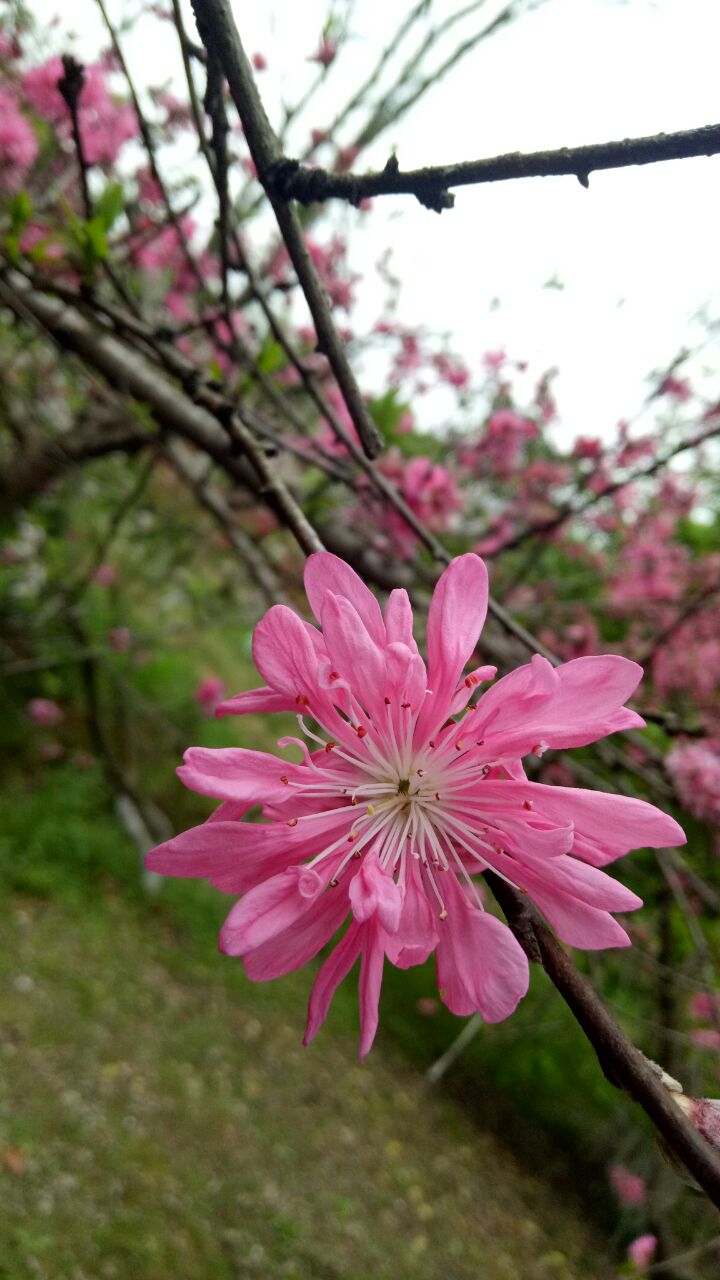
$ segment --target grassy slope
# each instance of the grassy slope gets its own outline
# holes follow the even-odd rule
[[[382,1033],[366,1067],[357,1065],[355,991],[348,981],[317,1044],[306,1051],[299,1044],[310,974],[300,974],[266,987],[246,983],[240,965],[216,956],[213,938],[226,901],[197,883],[168,884],[159,900],[148,902],[137,887],[136,856],[112,823],[98,778],[60,766],[38,793],[19,795],[16,782],[0,812],[0,880],[9,890],[0,956],[3,1015],[0,1031],[0,1274],[3,1278],[189,1280],[262,1276],[391,1280],[411,1272],[415,1280],[482,1276],[484,1280],[587,1280],[612,1274],[607,1250],[572,1203],[523,1168],[495,1137],[474,1127],[466,1111],[438,1093],[428,1093],[417,1072]]]

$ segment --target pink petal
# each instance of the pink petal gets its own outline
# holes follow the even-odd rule
[[[417,646],[413,634],[413,612],[407,591],[399,587],[391,591],[386,604],[384,617],[388,645],[397,642],[403,644],[413,652],[417,654]]]
[[[351,687],[358,691],[358,701],[372,712],[379,713],[386,677],[384,650],[371,637],[357,611],[348,600],[327,591],[323,600],[322,617],[323,633],[331,662],[339,673]]]
[[[377,1030],[379,1014],[379,1003],[384,961],[384,953],[378,926],[374,924],[367,927],[362,953],[359,984],[360,1041],[359,1052],[360,1060],[364,1061],[373,1043]]]
[[[446,698],[454,692],[463,669],[475,648],[486,617],[488,600],[488,575],[484,562],[471,552],[453,560],[441,576],[436,586],[429,609],[427,628],[428,669],[430,684],[436,699]]]
[[[253,659],[256,666],[271,688],[293,700],[303,697],[308,698],[317,690],[318,679],[316,647],[313,643],[308,627],[291,609],[283,605],[275,605],[270,608],[255,628],[252,647]]]
[[[432,910],[423,890],[417,863],[413,859],[408,872],[403,903],[397,930],[384,938],[385,951],[392,964],[399,968],[404,969],[424,963],[437,946],[438,935]]]
[[[242,955],[281,933],[312,908],[325,889],[335,865],[322,864],[322,873],[305,866],[293,866],[266,880],[245,894],[233,907],[221,929],[219,947],[222,952],[232,955]]]
[[[268,688],[261,688],[240,693],[220,703],[215,710],[215,716],[221,718],[227,715],[235,715],[268,712],[297,711],[296,697]]]
[[[483,784],[483,794],[490,804],[497,800],[516,802],[520,805],[527,800],[533,804],[536,816],[561,823],[574,822],[575,834],[572,851],[574,855],[596,866],[601,866],[636,848],[663,848],[684,844],[687,837],[673,818],[647,802],[635,798],[578,788],[569,788],[529,782],[502,782],[488,781]]]
[[[345,561],[328,552],[319,552],[310,555],[306,561],[304,579],[307,597],[316,618],[321,621],[324,602],[328,592],[346,599],[356,609],[373,641],[382,646],[386,642],[385,629],[379,605],[374,595]]]
[[[375,918],[386,932],[391,934],[397,931],[403,904],[401,892],[391,875],[382,869],[376,856],[368,855],[362,861],[358,870],[349,884],[349,898],[354,917],[360,922],[366,922]]]
[[[307,1024],[303,1044],[309,1044],[325,1020],[334,994],[337,988],[350,971],[360,952],[364,927],[352,922],[341,940],[323,963],[314,982],[309,1001]]]
[[[554,669],[541,655],[535,655],[530,663],[508,674],[479,699],[472,731],[484,739],[484,751],[491,757],[522,756],[540,746],[563,749],[585,745],[611,733],[644,725],[642,718],[621,704],[634,690],[643,672],[638,665],[618,656],[582,657]]]
[[[254,981],[268,981],[295,971],[309,962],[330,940],[347,916],[348,903],[346,894],[339,889],[327,892],[303,915],[281,933],[273,937],[244,955],[243,962],[248,977]]]
[[[629,936],[609,912],[588,905],[571,896],[534,885],[532,892],[533,900],[547,918],[562,941],[570,945],[586,950],[598,950],[632,945]]]
[[[214,749],[194,747],[185,752],[183,765],[177,769],[178,776],[189,789],[203,795],[253,804],[286,799],[289,782],[282,782],[283,778],[304,782],[307,778],[307,770],[302,766],[293,765],[267,753],[240,748],[224,748]]]
[[[438,987],[443,1001],[452,1012],[463,1016],[479,1011],[486,1022],[498,1022],[509,1016],[526,993],[529,983],[529,966],[525,954],[509,928],[493,916],[470,905],[454,876],[446,875],[442,882],[449,916],[438,925],[439,940],[436,953]]]

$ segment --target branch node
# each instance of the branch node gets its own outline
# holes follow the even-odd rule
[[[453,208],[455,203],[455,198],[453,194],[445,188],[430,187],[424,190],[420,190],[415,193],[416,197],[423,207],[441,214],[444,210]]]

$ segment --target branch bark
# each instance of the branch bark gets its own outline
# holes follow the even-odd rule
[[[391,156],[382,171],[363,174],[346,173],[340,174],[303,166],[295,160],[279,156],[263,173],[263,183],[271,199],[294,200],[307,205],[338,198],[356,205],[364,199],[385,195],[414,195],[424,207],[437,212],[453,207],[455,199],[449,188],[534,177],[573,176],[585,187],[589,187],[589,175],[595,171],[632,167],[672,160],[720,154],[720,123],[693,129],[595,144],[525,153],[517,152],[454,164],[402,171],[395,156]]]
[[[273,208],[281,234],[304,294],[315,325],[319,349],[327,356],[366,454],[372,458],[381,452],[383,441],[368,412],[331,315],[330,308],[308,250],[300,222],[295,211],[266,184],[266,176],[282,158],[280,145],[265,112],[227,0],[192,0],[199,34],[210,55],[217,56],[229,85],[260,180],[264,185]]]
[[[511,927],[530,960],[541,964],[593,1047],[606,1078],[615,1086],[623,1090],[645,1111],[668,1146],[716,1206],[720,1209],[720,1157],[691,1124],[659,1077],[652,1065],[633,1044],[623,1030],[613,1019],[586,978],[577,970],[567,953],[527,900],[498,877],[487,871],[485,876]]]

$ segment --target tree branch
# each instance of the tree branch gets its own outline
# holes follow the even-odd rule
[[[527,899],[489,871],[485,876],[511,927],[530,960],[540,963],[579,1024],[595,1051],[604,1074],[610,1083],[626,1092],[647,1114],[669,1147],[716,1206],[720,1209],[720,1157],[700,1135],[677,1105],[652,1065],[632,1043],[623,1030],[613,1019],[586,978],[576,969],[571,959]]]
[[[267,117],[255,84],[253,74],[240,40],[227,0],[192,0],[199,33],[209,53],[218,57],[242,122],[246,138],[261,182],[265,185],[265,175],[283,158],[279,143]],[[374,458],[382,449],[383,441],[368,412],[331,315],[330,308],[308,250],[300,222],[294,210],[266,187],[281,233],[313,319],[318,339],[318,347],[327,356],[366,454]]]
[[[720,124],[678,132],[525,154],[518,152],[445,166],[431,166],[416,170],[401,171],[395,156],[390,158],[382,171],[363,174],[335,173],[303,166],[294,160],[279,156],[262,174],[263,183],[270,197],[309,204],[335,198],[357,204],[364,199],[385,195],[414,195],[425,207],[438,212],[454,206],[454,197],[448,188],[532,177],[574,175],[587,188],[590,172],[642,165],[671,160],[720,154]]]

